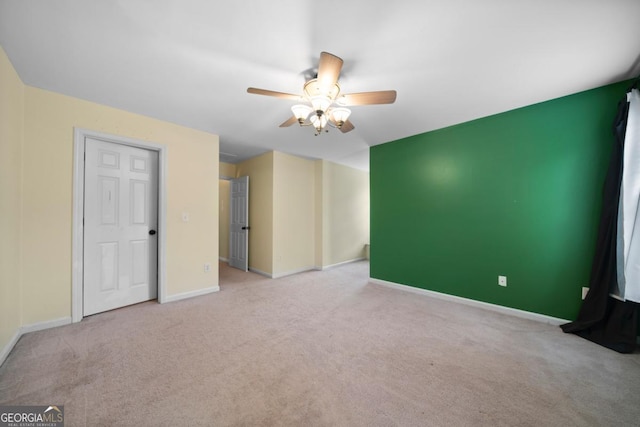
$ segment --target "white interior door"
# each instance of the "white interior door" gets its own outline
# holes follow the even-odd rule
[[[83,281],[83,315],[85,316],[157,298],[157,242],[158,202],[158,152],[87,138],[85,139],[84,228]]]
[[[248,208],[249,177],[245,176],[231,180],[230,191],[230,231],[229,254],[229,265],[244,271],[248,271],[248,233],[249,229]]]

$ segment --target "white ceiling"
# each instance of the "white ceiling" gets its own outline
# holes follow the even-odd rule
[[[368,169],[368,147],[630,78],[640,73],[640,0],[422,0],[370,1],[243,0],[222,2],[207,0],[0,0],[0,42],[24,83],[220,135],[222,161],[234,162],[271,149],[311,158],[321,158],[363,169]],[[345,93],[394,89],[398,92],[396,104],[353,107],[351,119],[356,128],[346,135],[334,130],[315,138],[310,128],[278,128],[290,115],[291,101],[245,93],[248,86],[298,94],[323,50],[335,54],[345,61],[339,84]]]

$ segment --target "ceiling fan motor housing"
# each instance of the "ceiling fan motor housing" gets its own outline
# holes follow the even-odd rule
[[[306,96],[310,99],[314,97],[321,96],[325,96],[332,100],[336,99],[340,92],[340,88],[337,82],[332,85],[327,87],[323,87],[319,82],[318,79],[313,79],[304,84],[303,90]]]

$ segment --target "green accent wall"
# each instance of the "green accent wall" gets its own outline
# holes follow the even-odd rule
[[[565,319],[575,319],[581,304],[581,288],[588,285],[592,257],[594,253],[603,184],[613,139],[611,128],[618,102],[625,94],[628,81],[611,85],[372,147],[370,153],[371,244],[370,275],[374,278]],[[497,286],[498,275],[508,276],[508,287]]]

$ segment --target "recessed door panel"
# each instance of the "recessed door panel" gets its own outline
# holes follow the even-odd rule
[[[119,169],[119,163],[120,155],[118,152],[105,150],[98,150],[98,163],[100,167],[104,168]]]
[[[130,242],[131,254],[131,286],[135,286],[144,285],[148,280],[148,269],[147,264],[148,256],[148,240],[136,240]]]
[[[100,225],[117,225],[119,216],[118,211],[119,189],[119,179],[116,177],[108,177],[100,176],[98,179],[98,190],[100,206],[99,208],[100,216]]]
[[[104,242],[99,244],[100,264],[100,273],[99,271],[100,285],[99,287],[101,292],[108,292],[116,290],[118,286],[118,242]]]
[[[146,224],[147,217],[146,210],[148,200],[147,187],[147,182],[136,180],[131,180],[130,185],[130,201],[131,213],[130,217],[133,224],[142,225]]]
[[[145,173],[148,172],[147,166],[148,162],[149,161],[145,158],[135,156],[131,156],[131,171],[134,172],[141,172]]]

